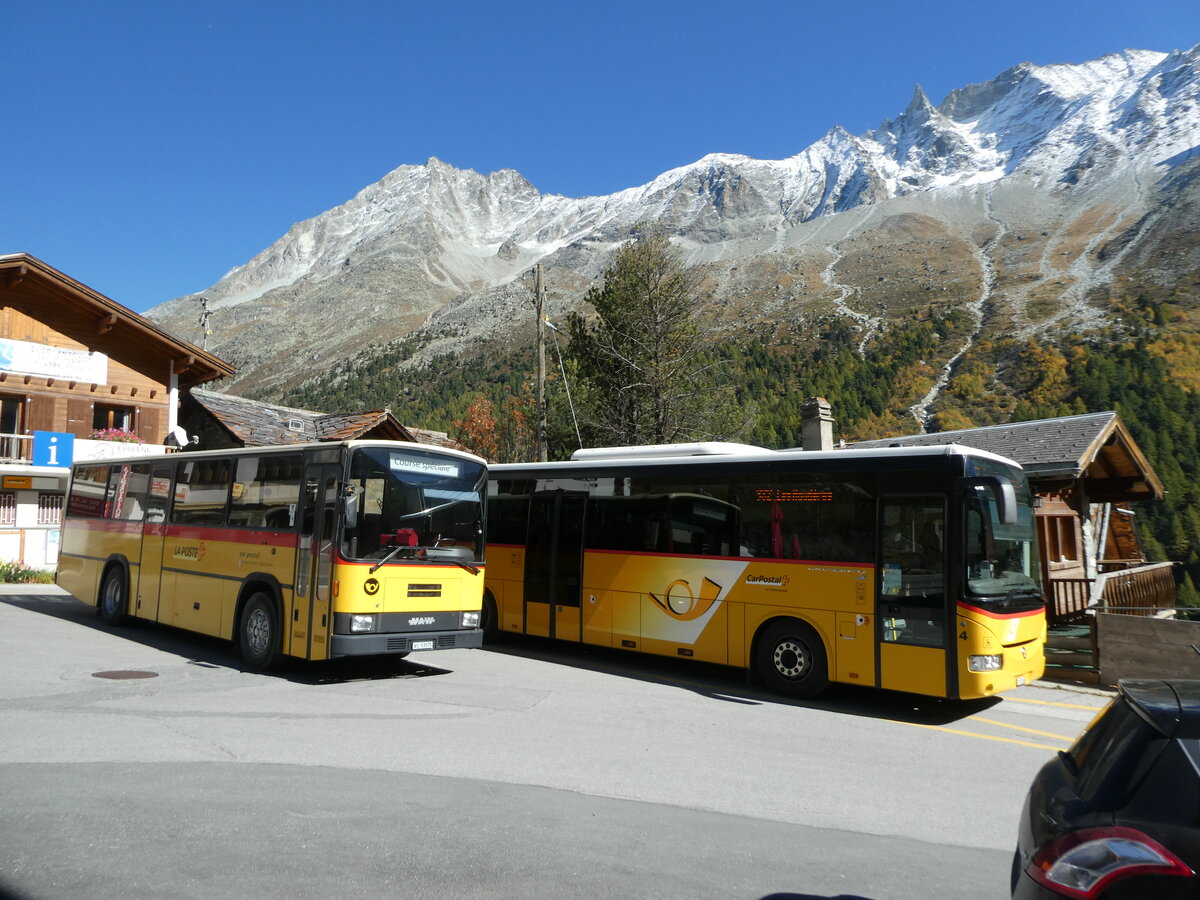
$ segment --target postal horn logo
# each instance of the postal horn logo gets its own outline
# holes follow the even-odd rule
[[[721,586],[710,579],[704,577],[697,596],[687,580],[678,579],[671,582],[661,596],[654,593],[649,593],[650,598],[674,618],[685,621],[696,619],[702,616],[717,602],[721,592]]]

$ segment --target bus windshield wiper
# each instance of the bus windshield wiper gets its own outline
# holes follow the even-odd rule
[[[463,499],[456,499],[441,504],[426,508],[417,512],[406,514],[399,517],[401,521],[420,517],[468,501]],[[472,500],[477,499],[473,497]]]
[[[403,550],[412,549],[405,545],[396,545],[377,563],[369,569],[369,574],[374,574],[377,570],[396,556]]]
[[[443,559],[436,558],[431,560],[428,556],[423,558],[426,562],[452,563],[468,571],[473,575],[478,575],[481,570],[477,567],[463,561],[452,557]],[[399,545],[392,548],[381,560],[371,567],[368,574],[374,574],[377,570],[397,556],[403,550],[417,549],[403,545]],[[419,559],[423,557],[416,557]]]

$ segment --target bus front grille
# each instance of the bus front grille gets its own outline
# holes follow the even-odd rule
[[[442,584],[409,584],[407,595],[410,598],[440,598],[442,595]]]

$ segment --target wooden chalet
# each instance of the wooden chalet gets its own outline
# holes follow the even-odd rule
[[[1043,575],[1051,624],[1078,619],[1092,608],[1141,613],[1174,608],[1175,589],[1171,563],[1147,561],[1136,532],[1134,503],[1163,497],[1163,485],[1118,415],[1111,411],[1003,425],[861,442],[854,447],[923,446],[955,443],[997,453],[1023,465],[1039,503],[1036,511]]]
[[[108,452],[137,450],[139,445],[90,440],[96,432],[124,432],[137,437],[143,449],[164,452],[163,444],[176,426],[180,394],[193,386],[234,374],[232,365],[177,337],[111,299],[27,253],[0,255],[0,478],[0,559],[17,560],[38,568],[53,566],[57,560],[56,539],[71,458],[57,453],[35,465],[37,434],[51,435],[78,458]]]

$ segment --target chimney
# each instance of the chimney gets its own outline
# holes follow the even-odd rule
[[[833,432],[834,420],[831,415],[831,407],[826,399],[818,397],[805,401],[802,407],[802,446],[804,451],[825,451],[834,449]]]

